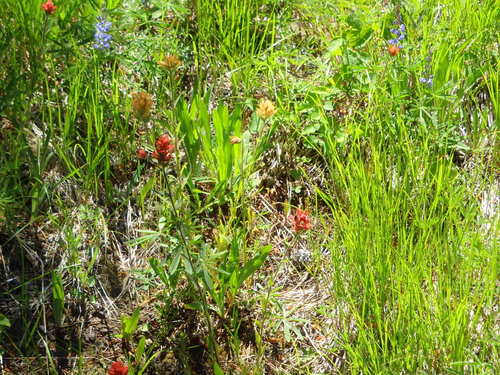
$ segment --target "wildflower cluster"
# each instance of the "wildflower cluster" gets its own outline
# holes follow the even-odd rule
[[[155,149],[151,156],[156,159],[160,162],[167,162],[171,160],[173,156],[173,153],[175,149],[175,145],[173,144],[171,139],[168,134],[164,134],[156,139],[155,144]],[[148,158],[149,154],[144,148],[138,148],[136,153],[137,158],[144,160]]]
[[[170,142],[172,141],[168,134],[164,134],[156,139],[155,146],[156,150],[152,153],[152,157],[156,159],[160,162],[166,162],[172,159],[173,153],[175,146]]]
[[[44,3],[42,3],[41,7],[44,12],[49,15],[53,14],[56,11],[57,7],[52,1],[53,0],[49,0]]]
[[[433,81],[433,75],[431,75],[426,78],[427,77],[420,77],[419,80],[422,84],[426,84],[428,87],[432,87]]]
[[[132,107],[134,115],[138,118],[144,120],[149,118],[153,102],[150,94],[143,92],[136,92],[132,94]]]
[[[397,28],[393,28],[389,31],[395,36],[393,39],[388,40],[389,45],[388,47],[388,51],[391,56],[396,56],[404,46],[400,42],[405,39],[406,35],[406,28],[405,26],[402,22]]]
[[[94,38],[95,42],[93,45],[94,48],[102,50],[110,48],[110,44],[112,37],[110,34],[108,34],[112,24],[104,18],[99,16],[97,19],[99,21],[95,25],[96,33],[95,31]]]
[[[390,30],[393,35],[394,33],[395,37],[395,38],[391,39],[388,41],[389,45],[398,47],[399,49],[403,49],[403,44],[402,46],[401,41],[405,39],[406,35],[406,29],[405,24],[401,23],[398,28],[393,28]]]
[[[272,101],[266,99],[262,99],[259,103],[259,105],[256,111],[258,116],[264,120],[265,120],[275,114],[277,110],[276,109]]]
[[[300,209],[297,209],[295,215],[290,216],[290,220],[292,221],[292,224],[294,232],[298,232],[302,230],[309,230],[311,227],[311,223],[310,218],[308,212]]]
[[[181,61],[179,59],[176,55],[168,55],[162,60],[157,62],[158,65],[163,69],[168,70],[175,69],[181,65]]]
[[[127,375],[128,373],[128,367],[121,362],[117,361],[111,364],[111,366],[108,371],[108,375]]]

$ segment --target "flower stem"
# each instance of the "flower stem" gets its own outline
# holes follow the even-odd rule
[[[203,314],[207,323],[209,347],[214,360],[218,363],[218,354],[217,343],[215,339],[214,329],[212,323],[206,298],[206,295],[199,284],[196,276],[189,275],[187,272],[186,274],[190,282],[195,288],[199,295],[202,306]],[[183,231],[182,226],[180,223],[180,217],[175,205],[172,192],[168,178],[168,174],[165,168],[163,171],[166,181],[168,195],[172,210],[175,220],[175,224],[179,233],[185,252],[184,256],[193,271],[195,270],[195,263],[192,256],[187,239]]]

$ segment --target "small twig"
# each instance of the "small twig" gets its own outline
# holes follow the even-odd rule
[[[335,368],[337,367],[337,364],[332,360],[316,345],[314,341],[310,336],[304,326],[302,326],[302,330],[304,334],[304,335],[308,340],[311,345],[318,355],[319,355],[325,360],[332,366]]]

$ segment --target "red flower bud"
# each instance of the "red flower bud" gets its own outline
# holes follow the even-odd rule
[[[152,157],[156,159],[161,162],[166,162],[172,159],[173,153],[175,149],[175,145],[171,143],[171,139],[168,134],[164,134],[157,138],[155,144],[156,150],[152,153]]]
[[[170,136],[169,138],[168,134],[164,134],[157,138],[157,139],[155,143],[156,149],[159,150],[163,150],[167,148],[171,141]]]
[[[48,14],[52,14],[56,11],[57,7],[57,6],[53,4],[52,0],[49,0],[47,1],[41,5],[41,7],[47,15]]]
[[[146,150],[141,148],[136,150],[136,156],[140,159],[146,159],[148,156],[148,154]]]
[[[109,370],[108,371],[108,375],[127,375],[128,373],[128,367],[121,362],[117,361],[115,362],[113,362]]]

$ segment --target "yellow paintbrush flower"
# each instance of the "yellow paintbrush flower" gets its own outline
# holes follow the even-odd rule
[[[270,117],[276,113],[277,111],[272,101],[271,101],[267,99],[262,99],[259,103],[258,107],[256,111],[258,116],[264,120],[268,119]]]

